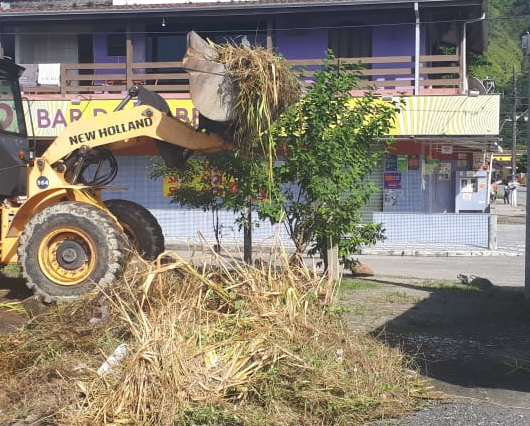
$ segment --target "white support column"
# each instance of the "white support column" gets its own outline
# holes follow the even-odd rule
[[[468,89],[467,66],[467,24],[465,21],[462,26],[462,32],[460,46],[459,50],[460,60],[461,89],[461,94],[468,95]]]
[[[485,19],[485,13],[483,13],[481,17],[477,19],[463,22],[463,33],[461,38],[460,51],[460,62],[462,86],[462,94],[467,95],[469,89],[468,85],[467,68],[467,25],[472,23],[479,22]]]
[[[420,23],[419,6],[418,2],[414,2],[415,22],[415,73],[414,92],[415,96],[420,94],[420,65],[421,43],[421,32]]]
[[[273,44],[273,23],[272,19],[268,19],[267,21],[266,40],[266,49],[270,52],[272,52],[274,47]]]
[[[490,199],[492,187],[491,179],[492,175],[493,155],[493,153],[490,153],[489,162],[488,172],[487,177],[487,201],[486,199],[487,204],[491,204],[491,199]]]

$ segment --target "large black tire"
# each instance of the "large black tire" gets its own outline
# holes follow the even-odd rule
[[[164,235],[160,226],[156,218],[144,207],[134,202],[126,200],[113,199],[103,202],[106,206],[122,226],[131,244],[142,258],[146,260],[152,260],[156,259],[158,255],[164,251],[165,247]]]
[[[107,286],[119,278],[129,257],[130,251],[126,237],[113,218],[101,209],[86,203],[74,202],[64,202],[44,209],[29,221],[21,236],[18,250],[19,262],[28,287],[34,291],[46,303],[68,301],[95,289]]]

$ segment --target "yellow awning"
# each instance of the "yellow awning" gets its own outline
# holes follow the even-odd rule
[[[499,132],[500,95],[482,95],[477,97],[461,96],[418,96],[402,98],[401,104],[399,98],[394,98],[398,111],[396,125],[391,135],[412,136],[496,136]]]

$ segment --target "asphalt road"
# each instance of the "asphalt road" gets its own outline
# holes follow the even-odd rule
[[[376,278],[415,278],[453,281],[458,282],[457,274],[470,274],[489,279],[495,286],[510,287],[524,287],[524,256],[502,256],[450,257],[404,256],[359,255],[358,258],[360,262],[368,264],[374,271]]]
[[[465,355],[450,362],[439,362],[431,364],[427,372],[435,388],[455,398],[451,403],[430,407],[403,418],[374,423],[369,426],[422,426],[433,425],[468,426],[530,426],[530,414],[528,370],[525,366],[528,358],[528,326],[522,319],[518,324],[519,328],[508,321],[505,325],[501,319],[493,318],[492,314],[480,317],[481,311],[477,310],[479,316],[475,331],[482,327],[485,335],[491,337],[491,342],[485,341],[475,355],[470,348],[466,348]],[[496,286],[504,288],[524,289],[525,247],[525,216],[516,218],[504,217],[498,228],[498,244],[513,255],[450,257],[362,255],[357,258],[372,267],[376,279],[392,282],[392,278],[414,278],[460,282],[457,274],[470,274],[489,279]],[[464,335],[463,343],[467,339],[474,344],[480,339],[464,327],[469,324],[473,309],[469,307],[457,308],[464,298],[455,299],[450,301],[444,300],[443,310],[452,307],[457,310],[452,313],[446,312],[436,320],[432,320],[436,298],[434,294],[423,303],[426,313],[425,319],[414,324],[413,317],[419,310],[418,306],[402,315],[403,319],[411,316],[411,324],[416,326],[446,321],[456,327],[452,336],[448,327],[444,336],[450,335],[455,339]],[[522,364],[506,372],[505,367],[518,357],[511,357],[510,351],[520,351]],[[430,355],[441,352],[445,356],[445,349],[435,348]],[[520,197],[517,203],[526,202],[525,198]],[[450,346],[459,347],[450,339]],[[502,314],[502,318],[508,318],[510,314]],[[462,318],[456,314],[460,309]]]

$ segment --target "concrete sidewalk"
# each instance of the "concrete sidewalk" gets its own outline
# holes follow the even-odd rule
[[[526,210],[525,206],[514,206],[507,204],[503,204],[502,200],[498,200],[496,204],[491,205],[491,213],[497,215],[498,219],[498,223],[517,223],[524,224],[526,219]]]

